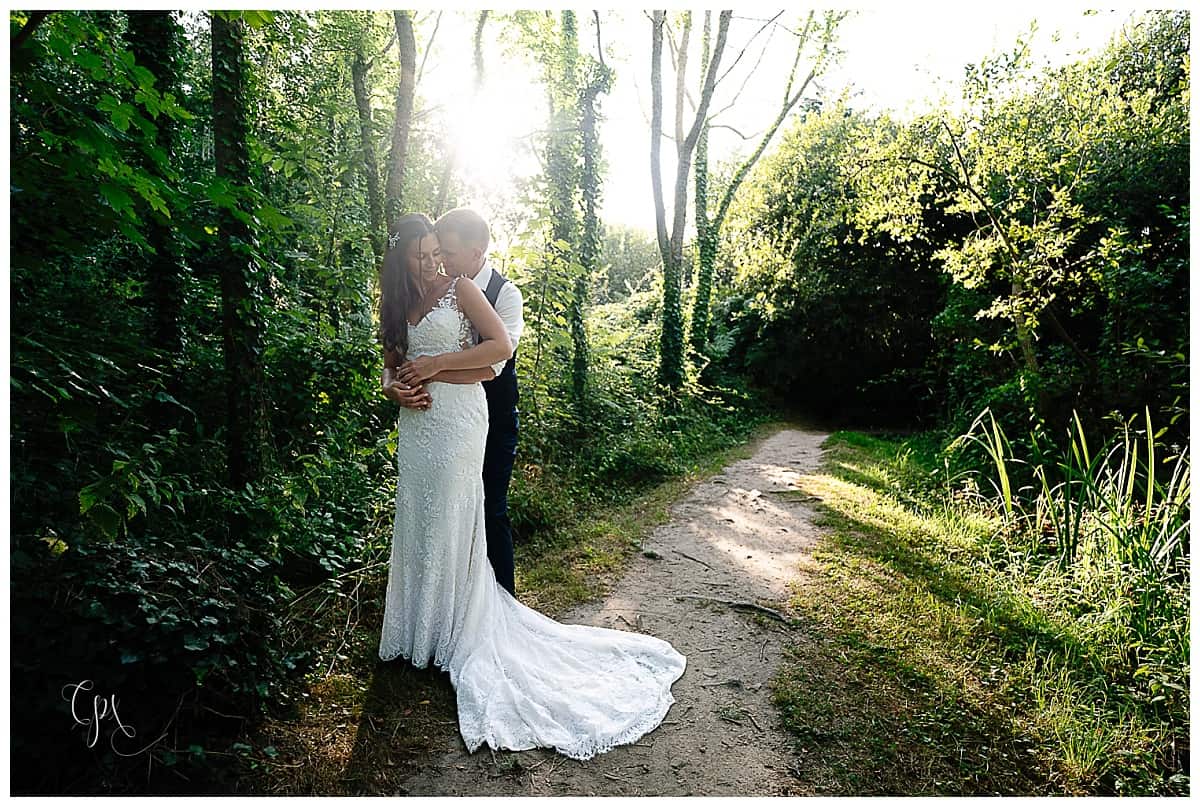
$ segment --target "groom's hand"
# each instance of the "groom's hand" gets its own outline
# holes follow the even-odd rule
[[[398,381],[411,386],[416,386],[436,375],[441,369],[435,357],[431,356],[420,356],[410,361],[407,361],[398,368],[395,376]]]

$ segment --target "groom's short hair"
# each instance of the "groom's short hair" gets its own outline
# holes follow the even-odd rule
[[[435,232],[439,234],[446,233],[455,233],[464,244],[477,246],[486,251],[490,243],[490,232],[486,221],[475,211],[465,207],[458,207],[447,212],[437,219],[434,226]]]

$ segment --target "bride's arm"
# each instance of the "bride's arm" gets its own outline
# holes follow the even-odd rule
[[[457,283],[457,297],[460,308],[480,334],[481,343],[468,349],[429,356],[420,356],[405,364],[399,376],[410,383],[427,381],[436,375],[449,371],[475,370],[486,368],[491,372],[490,365],[512,358],[513,349],[511,341],[500,317],[488,302],[483,293],[471,280]]]

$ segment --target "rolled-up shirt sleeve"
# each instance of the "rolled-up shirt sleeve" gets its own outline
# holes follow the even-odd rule
[[[502,286],[498,295],[495,308],[505,327],[515,352],[524,329],[523,310],[523,297],[518,287],[510,281]],[[506,364],[506,360],[490,365],[496,376],[500,374]]]

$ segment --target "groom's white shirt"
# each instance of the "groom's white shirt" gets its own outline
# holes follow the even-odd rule
[[[496,311],[502,321],[511,341],[514,353],[517,349],[518,341],[524,330],[523,309],[523,298],[516,284],[510,281],[504,284],[500,289],[495,306]],[[485,293],[493,272],[489,259],[485,259],[483,266],[472,280]],[[503,369],[506,361],[501,361],[491,366],[497,377]]]

